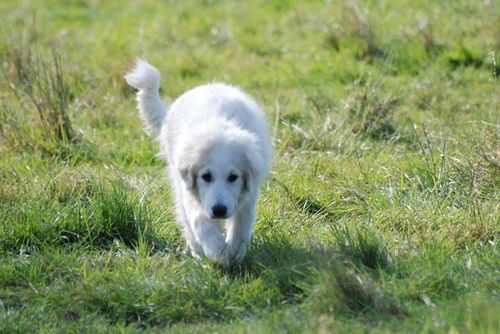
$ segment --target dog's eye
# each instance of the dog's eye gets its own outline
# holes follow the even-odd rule
[[[238,175],[232,174],[230,176],[229,174],[228,181],[228,182],[232,183],[236,181],[238,179]]]
[[[204,181],[208,183],[212,181],[212,177],[211,173],[208,172],[204,174],[203,173],[202,177]]]

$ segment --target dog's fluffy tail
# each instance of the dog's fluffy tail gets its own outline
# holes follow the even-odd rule
[[[130,86],[138,90],[137,95],[137,100],[139,111],[148,131],[155,133],[158,133],[162,125],[167,112],[167,108],[162,102],[159,95],[160,79],[160,75],[157,69],[144,60],[140,59],[137,59],[134,67],[131,71],[127,72],[124,78]]]

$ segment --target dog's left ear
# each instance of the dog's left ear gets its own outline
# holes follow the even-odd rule
[[[178,170],[186,186],[186,188],[190,189],[194,188],[196,180],[195,176],[192,170],[192,168],[182,168]]]
[[[185,184],[186,188],[190,190],[195,187],[196,179],[195,172],[196,174],[194,163],[193,165],[193,160],[191,155],[183,155],[178,161],[175,167],[180,175]]]

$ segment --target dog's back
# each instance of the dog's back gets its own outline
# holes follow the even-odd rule
[[[203,122],[207,122],[213,119],[224,121],[233,121],[244,130],[252,132],[259,138],[268,138],[267,128],[264,117],[258,105],[252,98],[236,87],[221,83],[213,83],[200,86],[190,90],[179,97],[169,108],[163,104],[159,96],[160,80],[160,75],[157,69],[145,61],[138,59],[133,70],[124,75],[127,83],[138,90],[137,97],[139,110],[147,130],[162,137],[169,137],[165,142],[168,146],[176,142],[177,136],[183,136],[193,128]],[[268,154],[267,158],[271,157],[271,148],[268,144]]]
[[[254,133],[261,138],[267,137],[266,124],[262,113],[258,105],[253,99],[236,87],[220,83],[213,83],[197,87],[181,95],[171,106],[168,114],[166,120],[168,130],[176,128],[181,125],[188,128],[213,119],[230,121],[234,122],[243,129]]]

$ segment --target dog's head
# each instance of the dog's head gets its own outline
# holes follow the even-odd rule
[[[177,169],[186,187],[199,202],[206,215],[212,219],[228,219],[236,213],[239,205],[246,199],[248,194],[257,192],[261,180],[265,173],[267,167],[263,157],[261,145],[257,137],[253,134],[235,126],[210,128],[205,131],[196,133],[195,139],[186,142],[177,162]]]

